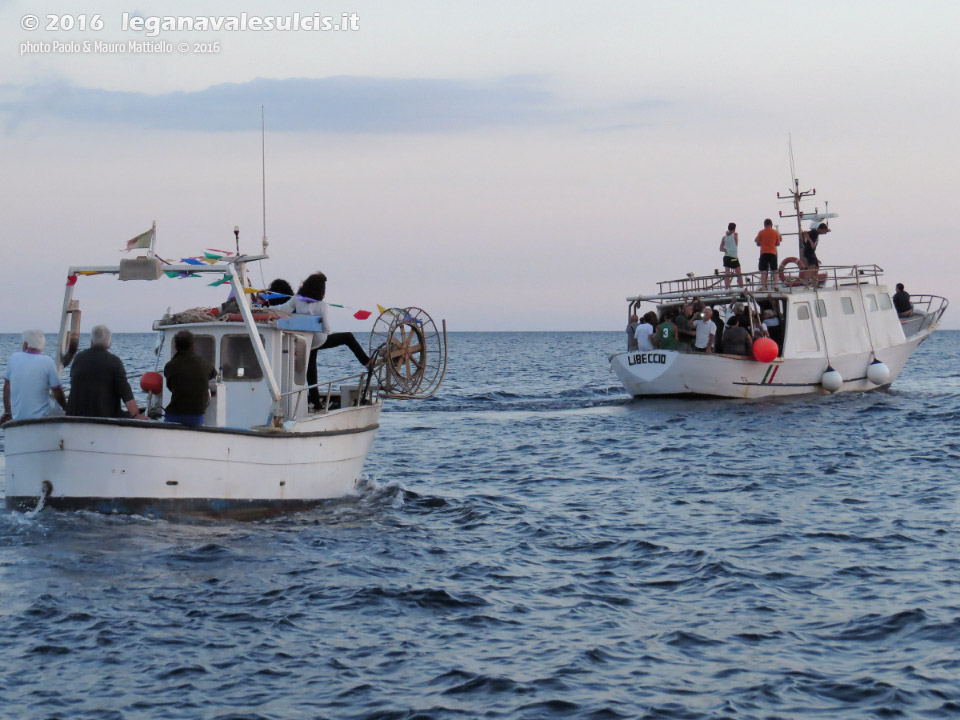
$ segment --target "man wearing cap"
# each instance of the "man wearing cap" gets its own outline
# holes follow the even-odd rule
[[[108,350],[112,343],[112,333],[105,325],[98,325],[91,330],[91,347],[78,353],[72,363],[71,376],[71,390],[67,405],[67,415],[91,417],[121,417],[120,406],[122,401],[131,417],[137,419],[147,419],[140,412],[126,377],[126,372],[122,360]]]
[[[51,393],[61,408],[66,408],[66,401],[56,366],[52,358],[42,353],[45,346],[45,340],[42,330],[28,330],[22,333],[23,342],[22,351],[15,352],[9,359],[4,376],[3,400],[4,412],[0,419],[0,424],[13,420],[40,418],[51,414],[49,399]]]

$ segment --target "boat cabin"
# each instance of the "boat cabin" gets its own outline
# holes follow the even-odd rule
[[[886,285],[880,283],[882,269],[875,265],[862,266],[822,266],[818,279],[807,282],[798,273],[782,272],[773,288],[761,286],[760,273],[743,273],[743,286],[734,285],[726,289],[724,278],[718,274],[683,278],[659,283],[659,293],[628,298],[628,314],[643,314],[642,303],[653,303],[660,319],[669,311],[681,311],[685,304],[697,301],[713,309],[724,324],[733,312],[733,306],[739,303],[751,319],[751,327],[759,327],[764,311],[771,310],[780,323],[777,332],[770,334],[778,345],[778,356],[795,358],[829,356],[866,352],[901,344],[907,339],[925,331],[939,319],[946,307],[945,299],[929,295],[912,296],[915,314],[906,320],[899,318]]]

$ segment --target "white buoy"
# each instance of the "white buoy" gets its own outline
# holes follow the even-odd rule
[[[875,359],[867,368],[867,377],[870,382],[876,385],[884,385],[890,382],[890,372],[888,366],[881,361]]]
[[[831,393],[835,392],[841,388],[843,381],[842,376],[836,370],[829,366],[823,374],[821,378],[821,383],[824,388]]]

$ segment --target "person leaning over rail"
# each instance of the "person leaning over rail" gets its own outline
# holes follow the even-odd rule
[[[164,374],[168,388],[171,393],[171,402],[166,406],[164,422],[200,427],[204,424],[204,416],[210,397],[209,380],[216,377],[216,370],[210,362],[193,352],[194,342],[193,334],[188,330],[180,330],[174,337],[173,343],[175,354],[164,366]]]
[[[121,402],[133,419],[148,419],[140,411],[135,401],[122,360],[108,350],[112,343],[112,332],[104,325],[98,325],[91,329],[91,342],[89,348],[78,353],[71,364],[71,387],[66,409],[67,416],[102,417],[121,417]]]
[[[67,404],[55,363],[52,358],[42,353],[45,346],[45,337],[41,330],[27,330],[22,333],[22,350],[12,354],[8,361],[4,377],[3,399],[4,411],[0,419],[0,424],[13,420],[40,418],[54,414],[50,405],[49,400],[51,393],[61,408],[65,409]]]

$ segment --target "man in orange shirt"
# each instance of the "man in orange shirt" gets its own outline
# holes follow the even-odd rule
[[[776,273],[778,266],[777,248],[781,242],[781,237],[778,231],[773,228],[773,223],[771,219],[765,219],[763,228],[758,234],[754,242],[760,247],[759,270],[761,274],[761,285],[763,289],[767,289],[767,283],[768,273]],[[771,277],[771,286],[773,281]]]

